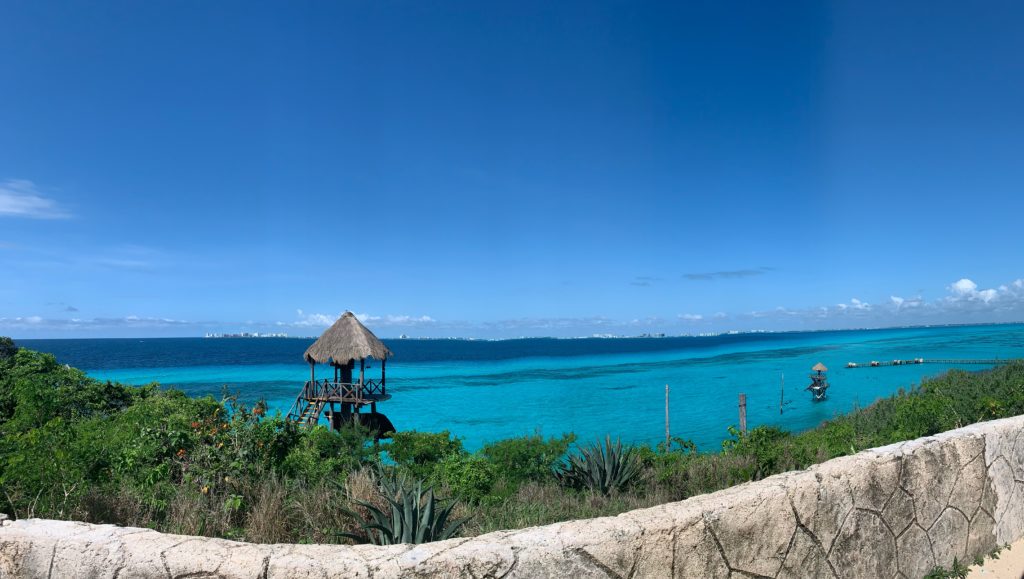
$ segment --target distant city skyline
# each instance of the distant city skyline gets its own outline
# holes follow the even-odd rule
[[[348,309],[379,335],[488,338],[836,329],[1024,320],[1024,266],[1018,220],[1024,209],[1024,60],[1024,6],[1018,3],[878,2],[800,4],[524,2],[507,5],[488,3],[185,4],[161,0],[100,6],[42,1],[0,5],[0,66],[5,70],[0,105],[0,334],[18,338],[198,336],[240,332],[316,335]]]

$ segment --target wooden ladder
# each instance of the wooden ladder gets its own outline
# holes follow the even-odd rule
[[[316,401],[314,402],[308,402],[299,417],[298,422],[306,424],[314,424],[318,421],[325,404],[323,401]]]

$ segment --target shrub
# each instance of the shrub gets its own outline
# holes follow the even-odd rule
[[[479,453],[495,466],[496,475],[517,486],[527,481],[540,482],[551,478],[553,471],[564,458],[569,447],[577,438],[574,434],[569,433],[557,438],[545,439],[538,434],[502,440],[486,444]]]
[[[699,456],[696,445],[690,440],[674,437],[668,447],[663,441],[654,448],[647,446],[638,447],[638,455],[645,468],[653,470],[657,482],[666,482],[678,476],[692,461],[695,457]]]
[[[465,453],[461,440],[452,437],[448,430],[436,433],[419,432],[415,431],[397,432],[392,435],[391,441],[387,448],[387,453],[394,462],[416,478],[425,479],[429,478],[436,464],[451,455],[460,455]]]
[[[477,503],[489,496],[494,486],[496,477],[496,467],[485,458],[478,455],[468,455],[450,454],[439,462],[435,467],[432,474],[433,481],[448,488],[458,497],[471,503]]]

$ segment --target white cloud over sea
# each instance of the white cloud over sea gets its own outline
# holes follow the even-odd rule
[[[182,328],[196,326],[195,322],[170,318],[148,317],[130,315],[121,317],[65,318],[49,318],[36,315],[15,317],[0,317],[0,332],[14,330],[56,330],[89,331],[130,328],[139,329],[160,329],[173,327]]]
[[[428,325],[437,322],[432,317],[425,315],[416,316],[404,315],[386,315],[382,316],[356,312],[355,317],[364,324],[380,326],[409,326]],[[274,323],[275,326],[282,327],[309,328],[326,328],[335,322],[344,312],[333,315],[318,313],[307,313],[300,309],[296,309],[297,319],[293,321],[279,321]]]

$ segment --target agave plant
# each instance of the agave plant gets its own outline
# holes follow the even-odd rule
[[[590,446],[579,448],[579,454],[570,454],[566,462],[562,463],[555,471],[556,478],[564,485],[576,488],[585,488],[608,495],[617,490],[621,490],[633,483],[641,475],[641,460],[633,447],[624,447],[617,438],[614,445],[608,435],[603,444],[599,441]]]
[[[419,544],[451,538],[470,518],[448,521],[458,501],[452,500],[446,506],[436,497],[432,488],[424,485],[423,481],[408,482],[405,478],[386,473],[382,471],[376,476],[379,489],[388,504],[382,509],[366,501],[354,500],[369,513],[369,519],[364,519],[352,511],[348,511],[349,515],[360,521],[360,527],[366,532],[366,537],[344,532],[343,536],[359,541],[368,538],[371,543],[381,545],[408,543]]]

